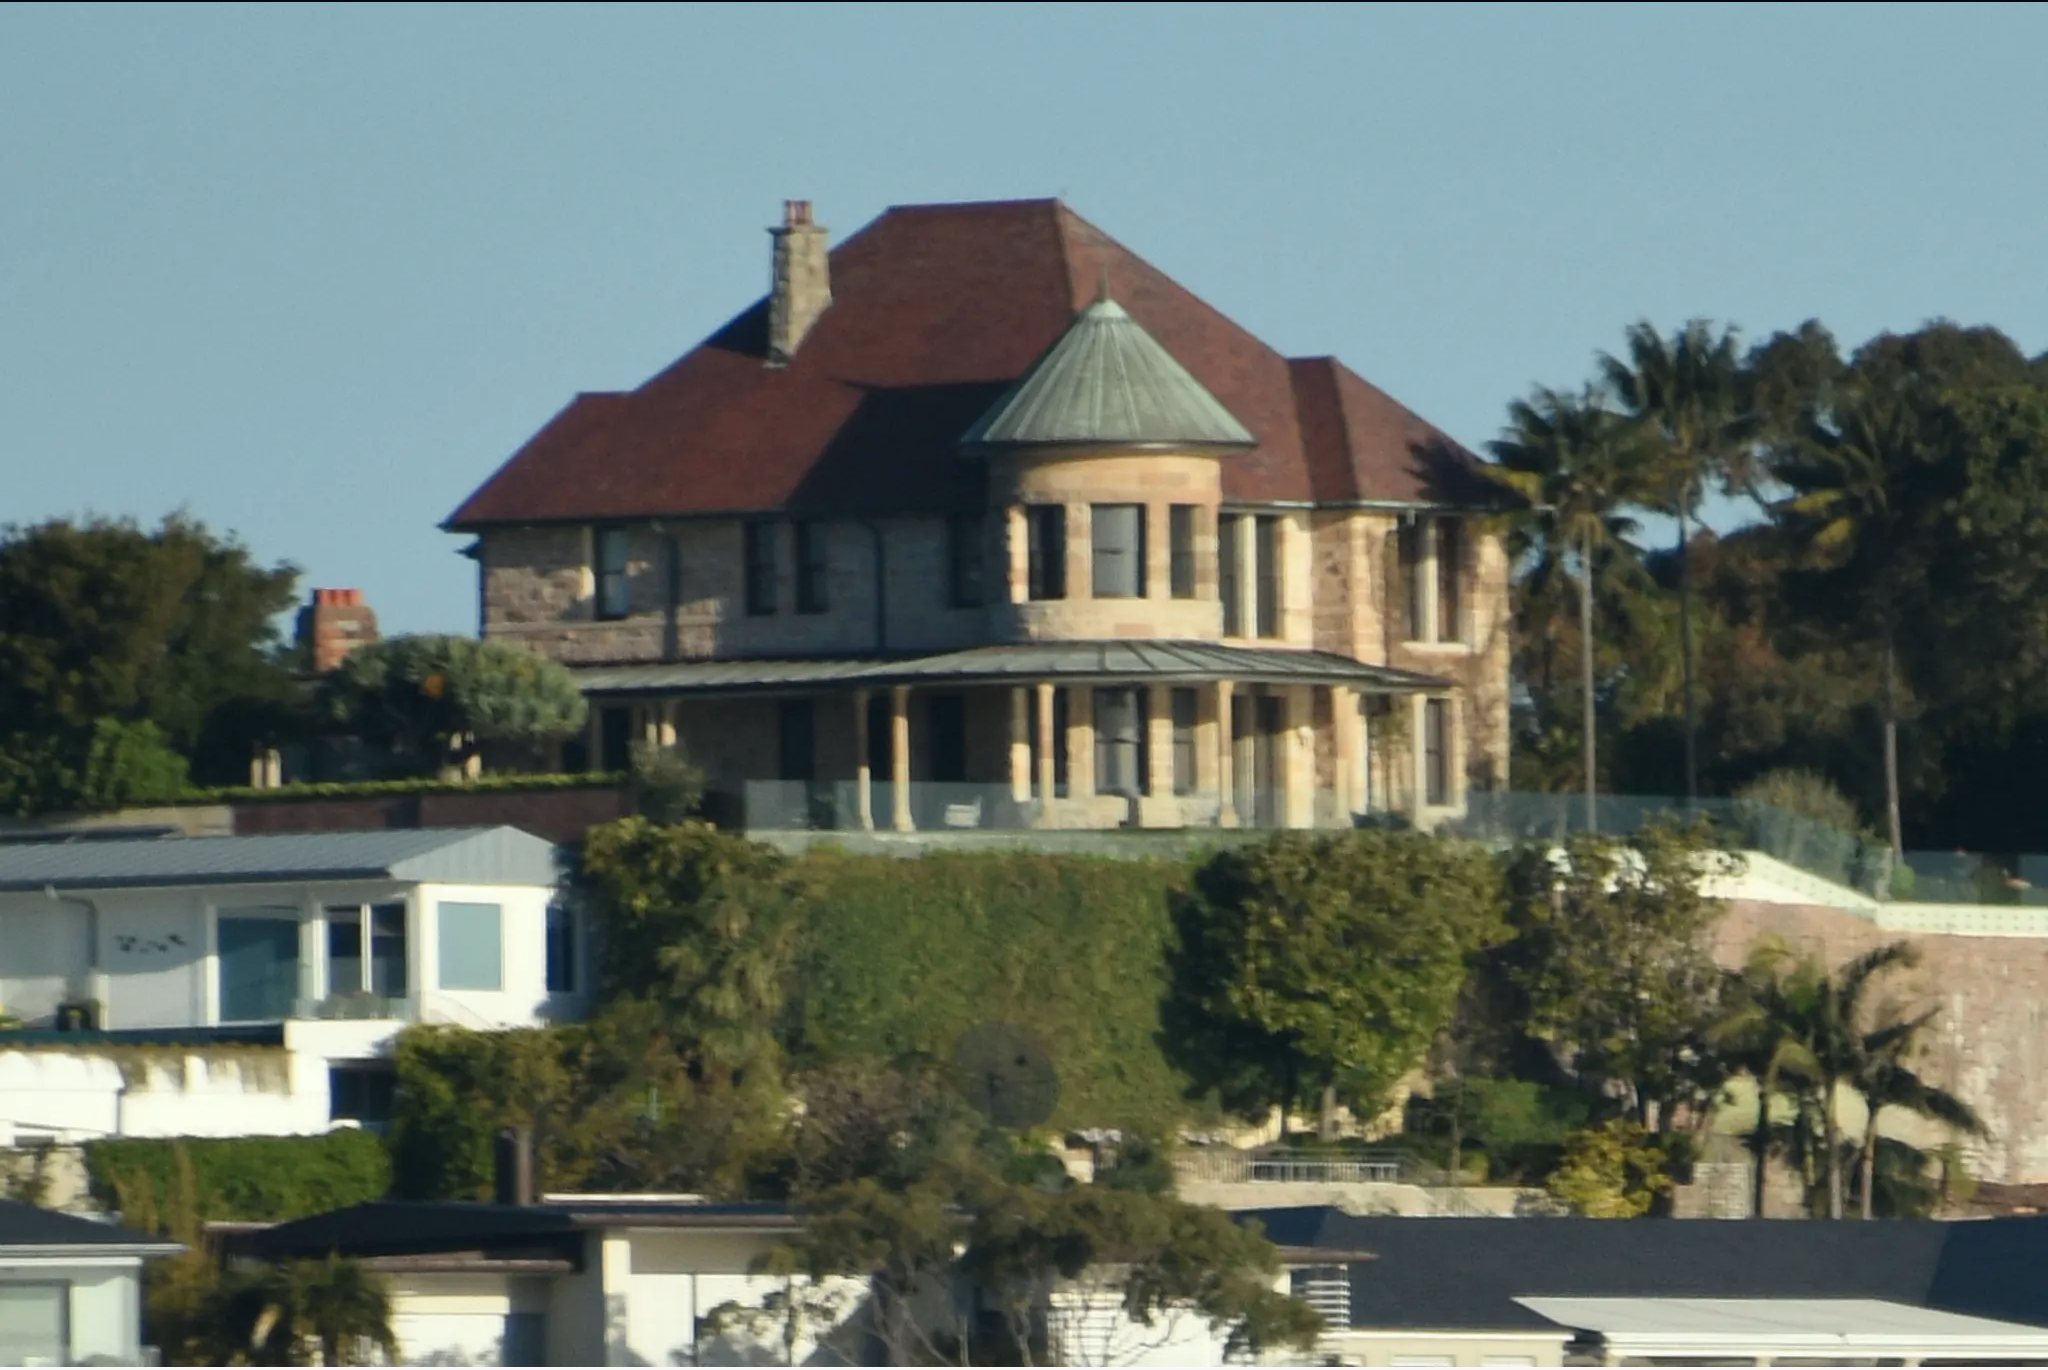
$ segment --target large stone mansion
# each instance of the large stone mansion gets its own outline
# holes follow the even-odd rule
[[[1504,786],[1508,756],[1507,557],[1484,517],[1495,504],[1473,456],[1332,358],[1283,358],[1058,201],[895,207],[834,249],[803,201],[772,232],[772,291],[638,390],[579,395],[450,516],[448,528],[475,534],[484,635],[522,643],[573,666],[593,705],[590,735],[566,764],[618,768],[636,739],[679,742],[753,828],[1332,826],[1387,809],[1427,824],[1460,809],[1468,789]]]

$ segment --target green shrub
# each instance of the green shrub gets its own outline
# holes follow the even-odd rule
[[[1734,796],[1737,800],[1767,806],[1829,828],[1852,834],[1860,833],[1864,827],[1862,816],[1856,807],[1827,776],[1814,771],[1788,768],[1766,772],[1738,789]]]
[[[615,787],[627,782],[626,774],[611,772],[592,773],[487,775],[472,779],[450,780],[422,777],[372,781],[295,783],[275,788],[236,786],[184,790],[173,802],[182,805],[265,802],[288,802],[297,800],[500,791],[546,791]]]
[[[85,1150],[91,1193],[103,1204],[124,1210],[142,1207],[161,1214],[172,1205],[180,1153],[189,1160],[198,1221],[285,1221],[384,1197],[391,1186],[392,1168],[382,1139],[357,1129],[342,1129],[318,1136],[154,1139],[111,1139],[89,1143]]]

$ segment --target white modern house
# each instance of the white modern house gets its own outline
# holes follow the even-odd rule
[[[142,1364],[140,1272],[144,1259],[178,1254],[183,1247],[126,1229],[0,1199],[0,1365]]]
[[[213,838],[87,833],[0,842],[0,1009],[21,1026],[0,1032],[0,1146],[43,1139],[81,1141],[104,1136],[290,1135],[383,1121],[391,1098],[390,1044],[405,1024],[428,1021],[488,1030],[575,1019],[585,1012],[589,957],[584,933],[561,890],[557,849],[534,835],[503,827],[319,833]]]

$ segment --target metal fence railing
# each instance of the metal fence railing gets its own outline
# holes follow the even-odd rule
[[[1404,1153],[1392,1151],[1326,1152],[1301,1148],[1270,1147],[1249,1151],[1215,1148],[1191,1148],[1174,1156],[1175,1173],[1185,1182],[1238,1184],[1245,1183],[1307,1183],[1326,1184],[1399,1183],[1409,1162]]]

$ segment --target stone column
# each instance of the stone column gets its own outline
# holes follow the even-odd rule
[[[1313,756],[1311,687],[1290,685],[1281,688],[1281,734],[1275,741],[1279,749],[1280,827],[1311,828],[1315,825],[1315,772]]]
[[[1036,686],[1037,734],[1039,742],[1037,762],[1037,783],[1040,808],[1039,825],[1047,827],[1056,826],[1054,822],[1056,779],[1056,762],[1054,749],[1064,742],[1054,734],[1054,685],[1040,682]]]
[[[1154,685],[1147,691],[1148,711],[1146,797],[1156,801],[1170,800],[1174,793],[1174,725],[1171,687]]]
[[[1332,771],[1335,815],[1340,825],[1348,825],[1349,817],[1356,809],[1353,757],[1356,751],[1357,695],[1349,686],[1328,686],[1331,723]]]
[[[1013,687],[1010,691],[1010,730],[1009,763],[1012,799],[1019,803],[1028,802],[1031,792],[1031,763],[1029,739],[1029,696],[1026,687]]]
[[[660,745],[660,721],[658,707],[650,703],[636,708],[639,719],[642,742],[645,746],[656,747]]]
[[[1218,682],[1215,689],[1216,711],[1216,780],[1219,797],[1219,827],[1236,828],[1240,821],[1235,809],[1233,753],[1234,747],[1232,708],[1233,683],[1227,680]]]
[[[1417,827],[1421,827],[1427,789],[1427,766],[1424,730],[1426,725],[1426,696],[1412,693],[1408,698],[1409,722],[1409,777],[1410,783],[1409,808],[1410,819]]]
[[[874,820],[872,788],[871,745],[869,734],[869,713],[870,693],[866,688],[853,691],[855,768],[857,807],[860,828],[864,831],[874,831]]]
[[[1095,732],[1092,713],[1093,689],[1086,686],[1070,687],[1067,736],[1066,740],[1069,778],[1068,791],[1070,799],[1091,800],[1096,795],[1095,756]],[[1084,802],[1081,807],[1084,813],[1089,812],[1091,806]]]
[[[892,798],[892,827],[899,832],[913,831],[910,799],[910,735],[908,705],[909,686],[892,686],[891,690]]]
[[[677,702],[670,700],[660,704],[659,745],[666,748],[673,748],[677,742]]]

